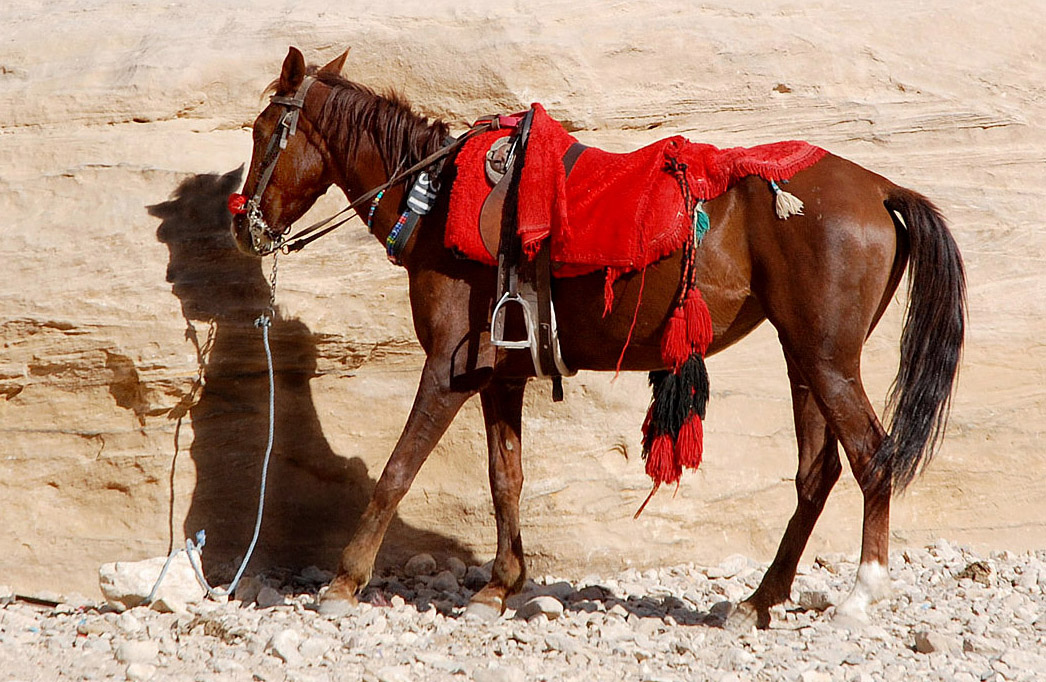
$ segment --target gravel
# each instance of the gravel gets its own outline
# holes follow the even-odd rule
[[[511,599],[505,617],[486,623],[462,614],[485,567],[467,567],[454,560],[434,567],[427,556],[410,560],[408,570],[375,578],[363,593],[361,603],[339,619],[316,613],[317,581],[331,577],[314,567],[292,577],[280,572],[254,577],[256,588],[241,593],[255,600],[192,603],[184,613],[163,613],[140,606],[119,614],[102,603],[72,596],[55,605],[22,599],[0,589],[0,676],[5,680],[146,680],[308,682],[325,680],[522,682],[526,680],[635,680],[652,682],[694,680],[788,680],[814,682],[912,679],[968,682],[1046,679],[1046,551],[1020,554],[1000,551],[985,557],[942,541],[891,556],[894,596],[870,609],[871,624],[843,627],[832,623],[833,606],[850,588],[857,568],[852,558],[827,554],[800,568],[789,603],[775,608],[772,629],[735,634],[718,627],[729,601],[749,594],[766,567],[737,555],[712,568],[687,565],[580,578],[545,576]]]

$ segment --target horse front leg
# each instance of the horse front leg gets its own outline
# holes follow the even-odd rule
[[[489,583],[473,596],[466,612],[489,621],[504,613],[507,598],[521,590],[526,578],[525,560],[522,547],[519,518],[519,502],[523,481],[521,458],[521,418],[526,379],[493,382],[480,392],[487,434],[488,452],[488,471],[497,527],[497,550]]]
[[[463,404],[476,390],[453,390],[451,378],[451,362],[445,359],[435,359],[430,355],[425,364],[414,403],[402,433],[382,472],[370,501],[359,521],[356,531],[342,554],[337,575],[322,598],[321,612],[338,613],[347,604],[355,603],[355,594],[370,581],[376,556],[399,502],[407,492],[421,467]]]

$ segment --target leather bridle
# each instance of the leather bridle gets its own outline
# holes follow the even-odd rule
[[[288,138],[295,134],[307,92],[316,79],[310,76],[305,78],[293,97],[273,96],[269,100],[286,108],[270,138],[261,166],[261,173],[253,195],[249,198],[242,194],[231,194],[228,199],[228,210],[234,215],[245,215],[254,253],[264,256],[279,250],[285,253],[295,252],[351,220],[351,216],[333,222],[340,216],[365,204],[389,188],[409,178],[419,171],[428,168],[456,150],[475,135],[502,127],[513,127],[518,121],[518,117],[500,116],[486,117],[478,121],[464,134],[456,138],[450,136],[442,147],[417,163],[397,173],[384,183],[362,194],[336,213],[288,236],[292,226],[288,226],[280,233],[275,233],[265,220],[260,208],[262,197],[270,181],[281,151],[286,148]]]
[[[253,194],[249,199],[241,194],[231,194],[228,201],[228,209],[235,215],[246,214],[249,234],[255,251],[264,255],[278,248],[283,234],[275,235],[265,220],[260,208],[262,197],[270,181],[281,153],[286,148],[289,137],[297,133],[298,121],[309,89],[316,80],[312,77],[306,77],[301,84],[293,97],[272,95],[271,102],[285,107],[273,132],[262,160],[259,179]],[[267,239],[270,248],[265,248]]]

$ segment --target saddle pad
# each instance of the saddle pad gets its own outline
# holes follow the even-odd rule
[[[549,237],[555,276],[575,276],[610,267],[618,272],[641,269],[684,246],[692,228],[677,176],[665,170],[670,159],[685,165],[689,188],[695,199],[706,200],[717,197],[745,176],[756,175],[768,181],[783,181],[822,158],[828,152],[802,141],[787,141],[747,148],[716,149],[713,145],[693,143],[680,136],[664,139],[630,153],[611,153],[593,147],[580,155],[567,182],[562,162],[563,154],[576,140],[546,113],[537,103],[519,187],[518,231],[526,253],[533,256],[544,239]],[[451,193],[445,244],[472,259],[493,265],[493,260],[480,241],[478,228],[480,207],[490,190],[482,165],[485,153],[495,139],[509,133],[503,130],[477,136],[466,144],[456,158],[457,174]],[[768,187],[767,200],[774,198]]]

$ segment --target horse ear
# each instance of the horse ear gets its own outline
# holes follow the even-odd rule
[[[328,73],[340,76],[347,57],[351,48],[344,51],[341,55],[337,57],[319,70],[323,73]]]
[[[278,94],[285,95],[295,92],[301,84],[306,74],[306,67],[304,58],[301,52],[296,48],[291,46],[283,64],[278,86]]]

